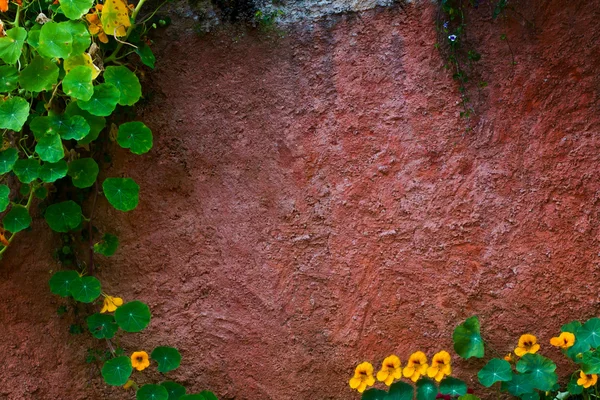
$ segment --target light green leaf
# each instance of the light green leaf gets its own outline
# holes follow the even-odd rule
[[[478,374],[478,378],[481,384],[486,387],[491,387],[495,383],[499,381],[510,381],[512,378],[512,372],[511,365],[507,361],[496,358],[490,360]]]
[[[62,83],[64,92],[69,96],[85,101],[89,101],[94,93],[94,88],[92,82],[92,70],[85,66],[77,66],[67,73]]]
[[[120,97],[120,92],[116,87],[108,83],[104,83],[94,87],[94,92],[89,101],[78,101],[78,105],[81,109],[89,112],[90,114],[98,116],[110,116],[115,109]]]
[[[113,337],[116,333],[118,329],[118,326],[112,315],[108,314],[95,313],[95,314],[89,316],[86,320],[88,328],[94,337],[100,339],[109,339]]]
[[[557,376],[555,372],[556,366],[551,360],[538,354],[528,354],[530,353],[524,355],[516,364],[516,370],[520,373],[529,376],[533,384],[534,388],[546,391],[552,390],[557,381]]]
[[[135,51],[140,57],[141,60],[143,64],[153,69],[155,66],[155,57],[152,51],[148,45],[144,43],[142,45],[138,46],[138,47]]]
[[[38,56],[36,56],[25,69],[22,70],[19,78],[19,82],[22,88],[34,92],[40,92],[46,90],[52,90],[58,79],[59,73],[59,67],[50,59]]]
[[[168,400],[178,400],[181,396],[185,395],[186,391],[185,387],[181,385],[171,381],[166,381],[161,383],[161,385],[167,389],[168,395],[169,395]]]
[[[0,58],[7,64],[15,64],[21,56],[22,48],[27,36],[27,31],[21,27],[16,27],[6,31],[6,36],[0,38]]]
[[[40,165],[37,160],[32,158],[26,159],[20,159],[15,162],[13,166],[13,171],[19,180],[23,183],[28,184],[37,179],[39,175]]]
[[[52,135],[46,135],[38,139],[35,149],[36,153],[39,155],[41,160],[46,162],[55,163],[61,160],[64,156],[64,151],[61,138],[57,133]]]
[[[0,212],[4,212],[10,203],[10,197],[9,199],[10,192],[10,188],[4,184],[0,184]]]
[[[16,149],[12,147],[0,152],[0,174],[4,174],[10,172],[18,158],[18,153]]]
[[[99,168],[95,160],[91,158],[83,158],[72,161],[69,165],[68,175],[72,178],[73,186],[80,188],[86,188],[92,186],[96,180],[97,176],[99,172]]]
[[[137,207],[139,200],[139,186],[132,178],[107,178],[103,183],[103,191],[107,199],[112,206],[118,210],[123,211],[129,211],[134,209]]]
[[[60,0],[60,5],[61,9],[66,17],[72,20],[77,20],[81,18],[85,14],[89,11],[93,4],[93,0]]]
[[[151,130],[144,124],[138,121],[124,123],[118,127],[117,143],[123,148],[130,149],[132,153],[140,155],[146,153],[152,148],[153,138]]]
[[[136,400],[168,400],[169,396],[167,389],[164,386],[152,384],[144,384],[136,393]]]
[[[439,389],[441,394],[453,396],[461,396],[467,394],[467,386],[465,382],[459,379],[452,377],[446,376],[440,383]]]
[[[94,252],[101,254],[108,257],[113,255],[116,251],[118,247],[119,243],[118,237],[110,233],[106,233],[103,237],[101,242],[94,244]]]
[[[434,382],[430,379],[422,378],[417,381],[416,385],[417,393],[417,400],[435,400],[438,393],[438,390]]]
[[[28,228],[31,223],[31,217],[26,207],[18,205],[13,205],[11,209],[4,217],[2,222],[5,229],[14,234]]]
[[[453,335],[454,349],[459,356],[466,359],[473,357],[482,358],[484,355],[484,344],[480,334],[480,326],[478,318],[476,316],[472,316],[463,323],[456,327]]]
[[[62,297],[67,297],[71,295],[70,287],[73,282],[79,280],[80,278],[79,274],[75,271],[71,270],[65,270],[54,273],[49,282],[51,292]]]
[[[39,174],[39,178],[44,182],[51,183],[66,176],[68,170],[68,166],[65,160],[61,160],[56,163],[45,163],[40,167]]]
[[[18,78],[18,72],[16,68],[12,66],[6,65],[2,65],[4,66],[0,66],[0,93],[9,93],[17,88]]]
[[[158,372],[165,373],[171,371],[179,367],[181,362],[181,355],[177,349],[172,347],[163,346],[159,346],[154,349],[151,354],[151,358],[158,363]]]
[[[50,205],[46,210],[44,217],[51,229],[57,232],[67,232],[76,228],[79,226],[82,220],[82,211],[80,206],[73,201],[70,200]]]
[[[94,277],[89,276],[85,276],[75,280],[70,284],[69,288],[71,294],[75,300],[84,303],[90,303],[100,296],[101,292],[101,285],[99,280]]]
[[[78,21],[68,21],[63,23],[66,28],[72,36],[73,40],[72,49],[70,56],[84,53],[90,47],[91,41],[91,36],[84,22]],[[84,2],[90,1],[88,2],[93,3],[93,0],[61,0],[61,4],[64,5],[64,1]],[[84,11],[87,12],[90,7]]]
[[[32,47],[36,50],[39,46],[39,37],[42,25],[36,24],[28,31],[27,39],[26,42]]]
[[[118,104],[123,105],[133,105],[141,98],[141,85],[136,75],[125,66],[110,66],[105,69],[104,76],[105,82],[113,85],[120,91],[120,96]]]
[[[38,52],[43,56],[50,58],[67,58],[72,51],[73,42],[73,38],[71,34],[69,25],[65,22],[61,23],[50,21],[43,25],[40,32]]]
[[[29,103],[24,99],[20,97],[13,97],[0,102],[0,129],[9,129],[18,132],[21,130],[27,119],[29,114]]]
[[[115,310],[115,319],[120,328],[127,332],[139,332],[147,327],[151,318],[150,308],[144,303],[136,300],[126,303]]]
[[[133,369],[130,358],[126,356],[121,356],[110,360],[105,363],[102,369],[102,375],[105,381],[108,385],[115,386],[121,386],[125,384],[128,380],[131,374]]]

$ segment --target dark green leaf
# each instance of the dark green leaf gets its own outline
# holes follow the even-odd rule
[[[478,377],[481,384],[486,387],[491,387],[495,383],[499,381],[510,381],[512,378],[512,372],[511,365],[507,361],[496,358],[489,361],[478,373]]]
[[[10,192],[10,188],[4,184],[0,184],[0,212],[4,212],[8,206],[10,202],[10,197],[9,199]]]
[[[593,348],[600,346],[600,318],[591,318],[579,329],[578,333],[578,337],[590,345]]]
[[[89,101],[78,101],[78,105],[81,109],[89,112],[90,114],[98,116],[110,116],[115,109],[120,97],[120,92],[116,87],[108,83],[104,83],[94,87],[94,92]]]
[[[132,178],[107,178],[103,183],[103,191],[110,204],[118,210],[123,211],[129,211],[134,209],[137,207],[139,200],[139,187]]]
[[[4,216],[3,221],[3,225],[5,229],[14,234],[25,229],[29,227],[31,223],[31,217],[26,207],[19,205],[13,205],[10,211]]]
[[[168,400],[178,400],[181,396],[185,395],[186,390],[184,386],[181,385],[174,382],[169,381],[165,381],[160,384],[166,388],[169,395]]]
[[[22,88],[34,92],[39,92],[53,89],[53,85],[57,83],[59,72],[58,66],[50,59],[39,56],[36,56],[25,69],[22,70],[19,78],[19,82]]]
[[[77,101],[71,101],[67,106],[65,110],[65,115],[73,116],[77,115],[82,116],[86,120],[90,127],[90,132],[82,139],[77,142],[83,145],[88,144],[97,139],[100,133],[104,128],[106,124],[105,118],[93,115],[87,112],[88,111],[81,110],[77,104]]]
[[[94,277],[89,276],[85,276],[75,280],[71,283],[69,288],[70,292],[74,299],[80,302],[85,303],[90,303],[100,296],[101,292],[101,285],[98,279]]]
[[[121,147],[130,149],[132,153],[140,155],[149,151],[152,147],[153,139],[151,130],[144,124],[138,121],[128,122],[121,125],[118,130],[117,142]]]
[[[568,392],[572,395],[578,395],[582,393],[584,388],[581,386],[577,384],[578,377],[577,375],[572,377],[567,386],[567,388]]]
[[[118,326],[114,319],[113,315],[107,314],[96,313],[91,315],[86,319],[87,325],[91,333],[95,338],[102,339],[104,338],[109,339],[113,337],[116,333],[118,329]]]
[[[104,73],[104,78],[106,83],[114,85],[120,91],[120,96],[118,104],[123,105],[133,105],[141,98],[141,86],[136,75],[126,67],[122,66],[108,66]]]
[[[146,384],[141,387],[136,393],[136,400],[168,400],[169,396],[167,389],[164,386],[151,384]]]
[[[73,186],[80,188],[86,188],[92,186],[96,180],[97,176],[99,172],[99,168],[95,160],[91,158],[83,158],[72,161],[69,165],[68,175],[72,178]]]
[[[516,363],[516,370],[521,373],[529,375],[533,383],[533,387],[545,391],[551,390],[557,381],[557,376],[555,372],[556,366],[552,361],[538,354],[531,354],[527,353]]]
[[[6,65],[2,65],[4,66],[0,66],[0,93],[8,93],[16,89],[19,76],[16,68],[12,66]]]
[[[131,301],[119,307],[115,312],[115,319],[120,328],[127,332],[139,332],[146,328],[150,321],[151,317],[150,309],[146,304],[139,301]]]
[[[61,138],[58,134],[53,134],[51,135],[45,135],[37,140],[37,143],[35,149],[41,160],[46,162],[55,163],[61,160],[64,156],[64,151]]]
[[[119,243],[118,237],[107,232],[103,237],[101,242],[94,244],[94,252],[101,254],[108,257],[113,255],[116,251],[118,247]]]
[[[467,386],[465,382],[459,379],[453,377],[447,376],[441,381],[439,389],[440,393],[446,395],[457,396],[461,396],[467,394]]]
[[[82,211],[80,206],[72,200],[67,201],[51,205],[47,208],[44,216],[51,229],[57,232],[67,232],[76,228],[80,225],[82,218]]]
[[[417,381],[416,385],[417,393],[417,400],[435,400],[437,396],[438,390],[434,382],[430,379],[422,378]]]
[[[375,389],[371,388],[373,389],[368,389],[364,391],[361,397],[361,400],[386,400],[387,396],[387,392],[379,389]],[[183,400],[187,400],[185,395],[184,397],[180,398]],[[189,398],[189,400],[192,400],[196,398],[194,398]],[[203,398],[199,398],[200,400],[204,400]]]
[[[75,271],[71,270],[65,270],[54,273],[49,282],[50,288],[52,293],[58,295],[62,297],[67,297],[71,295],[71,291],[70,291],[72,282],[79,280],[80,278],[79,274]]]
[[[577,360],[581,365],[582,371],[586,374],[600,374],[600,356],[597,352],[587,351],[582,353],[582,357]]]
[[[399,381],[394,383],[390,387],[389,392],[385,400],[413,400],[414,391],[412,386],[404,382]]]
[[[20,159],[15,162],[13,167],[13,171],[19,180],[23,183],[28,184],[37,179],[39,175],[40,165],[38,161],[32,158],[28,158],[26,159]]]
[[[482,358],[484,355],[484,344],[480,334],[480,326],[478,317],[474,316],[469,318],[462,324],[456,327],[453,334],[454,348],[457,354],[463,358],[467,359],[473,357]]]
[[[138,47],[135,51],[140,57],[141,60],[143,64],[151,68],[155,68],[155,57],[152,51],[148,45],[144,43]]]
[[[4,174],[10,172],[18,158],[18,153],[16,149],[12,147],[0,152],[0,174]]]
[[[521,396],[527,393],[532,393],[534,390],[533,383],[531,379],[532,377],[527,374],[513,374],[513,379],[510,381],[502,382],[502,389],[507,391],[514,396]]]
[[[179,367],[181,360],[181,356],[179,352],[176,348],[164,346],[160,346],[155,348],[151,354],[151,358],[158,363],[158,372],[165,373],[171,371]]]
[[[110,360],[105,363],[102,369],[102,375],[105,381],[108,385],[115,386],[121,386],[125,384],[128,380],[131,374],[133,369],[130,358],[126,356],[121,356]]]
[[[68,170],[68,166],[65,160],[61,160],[56,163],[45,163],[40,167],[39,174],[39,178],[44,182],[51,183],[57,180],[66,176]]]

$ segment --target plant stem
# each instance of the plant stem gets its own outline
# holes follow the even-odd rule
[[[13,23],[14,28],[19,26],[19,21],[21,9],[21,6],[17,5],[17,10],[15,19]]]
[[[132,23],[128,28],[125,37],[122,42],[126,42],[136,25],[135,21],[142,7],[146,0],[139,0],[139,1],[133,12],[131,17]],[[117,46],[111,55],[107,57],[104,61],[105,64],[114,61],[117,57],[118,54],[123,47],[123,43],[119,42]]]
[[[32,203],[34,192],[36,188],[35,186],[32,186],[30,191],[28,200],[25,207],[27,207],[26,208],[28,212]],[[13,233],[9,239],[8,240],[9,245],[10,245],[15,237],[16,237],[16,233]],[[4,252],[8,249],[9,246],[5,246],[0,250],[0,257],[2,256]]]

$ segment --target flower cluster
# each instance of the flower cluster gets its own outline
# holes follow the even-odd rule
[[[405,367],[402,369],[400,359],[395,355],[391,355],[383,360],[381,368],[376,374],[377,380],[389,386],[396,380],[401,379],[402,376],[416,383],[423,375],[432,378],[439,382],[446,376],[451,374],[452,370],[451,365],[451,355],[446,351],[441,351],[435,354],[431,360],[431,366],[428,362],[426,354],[420,350],[410,355]],[[350,387],[361,393],[368,387],[374,385],[375,379],[373,375],[374,369],[372,364],[368,362],[363,362],[356,367],[354,375],[349,382]]]

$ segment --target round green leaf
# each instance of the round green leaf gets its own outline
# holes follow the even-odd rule
[[[89,101],[94,93],[94,88],[92,82],[92,70],[85,66],[77,66],[67,73],[62,83],[64,92],[69,96],[85,101]]]
[[[57,232],[67,232],[78,227],[80,225],[82,218],[82,211],[79,205],[72,200],[67,201],[51,205],[47,208],[44,217],[51,229]]]
[[[114,319],[113,315],[107,314],[96,313],[91,315],[86,319],[87,325],[91,333],[95,338],[101,339],[105,338],[108,339],[113,338],[118,329],[118,326]]]
[[[139,200],[139,186],[132,178],[107,178],[103,183],[103,191],[110,204],[118,210],[123,211],[129,211],[134,209],[137,207]]]
[[[13,205],[10,211],[4,216],[3,221],[3,225],[5,229],[14,234],[25,229],[29,227],[31,223],[31,217],[26,207],[19,205]]]
[[[72,51],[73,39],[69,26],[65,23],[59,23],[51,21],[43,25],[40,31],[38,52],[43,56],[50,58],[67,58]]]
[[[61,138],[57,133],[52,135],[46,135],[38,139],[35,149],[36,153],[39,155],[41,160],[46,162],[55,163],[61,160],[64,156],[64,151]]]
[[[478,317],[474,316],[467,319],[464,323],[457,326],[453,333],[454,349],[459,356],[466,359],[473,357],[482,358],[484,355],[484,344],[480,334],[480,326]]]
[[[438,393],[438,390],[434,382],[430,379],[422,378],[417,381],[416,385],[417,393],[417,400],[435,400]]]
[[[155,65],[155,57],[152,51],[149,46],[145,43],[142,43],[135,51],[140,57],[141,60],[143,64],[153,69]]]
[[[115,319],[120,328],[127,332],[139,332],[147,327],[151,318],[150,308],[144,303],[136,300],[126,303],[115,310]]]
[[[130,358],[126,356],[121,356],[110,360],[105,363],[103,367],[101,372],[104,379],[107,384],[113,386],[121,386],[125,384],[128,380],[131,374],[133,369]]]
[[[91,158],[83,158],[72,161],[69,165],[68,175],[72,178],[73,186],[80,188],[86,188],[92,186],[96,180],[97,176],[99,172],[99,168],[95,160]]]
[[[46,198],[48,194],[48,192],[47,188],[43,186],[39,186],[34,190],[34,194],[37,198],[42,199],[42,200]]]
[[[600,318],[590,318],[579,330],[579,338],[589,344],[590,347],[595,348],[600,346]]]
[[[576,360],[580,363],[582,371],[587,374],[600,374],[600,355],[596,354],[598,352],[586,351]]]
[[[38,56],[35,56],[27,67],[22,70],[19,78],[19,82],[22,88],[34,92],[40,92],[46,90],[52,90],[58,79],[59,73],[59,67],[50,59]]]
[[[94,244],[94,252],[101,254],[108,257],[113,255],[116,251],[118,247],[119,242],[118,237],[107,232],[103,237],[101,242]]]
[[[456,396],[461,396],[467,394],[467,386],[465,382],[459,379],[452,377],[447,376],[440,383],[439,389],[441,394],[445,395]]]
[[[155,348],[151,354],[151,358],[158,363],[158,372],[165,373],[171,371],[179,367],[181,362],[181,355],[177,349],[172,347],[160,346]]]
[[[39,174],[39,178],[44,182],[51,183],[57,180],[66,176],[68,170],[68,166],[65,160],[61,160],[55,163],[45,163],[40,167]]]
[[[13,171],[19,180],[23,183],[28,184],[37,179],[39,175],[40,165],[38,161],[32,158],[28,158],[26,159],[19,159],[14,163],[13,167]]]
[[[178,400],[181,396],[185,395],[186,390],[184,386],[181,385],[171,381],[166,381],[161,383],[161,386],[165,387],[167,389],[168,395],[169,395],[168,400]]]
[[[146,384],[139,389],[136,393],[136,400],[169,400],[169,395],[167,390],[164,386],[152,384]]]
[[[412,400],[413,398],[414,391],[412,386],[404,382],[399,381],[394,383],[390,386],[389,392],[385,400]]]
[[[495,383],[499,381],[510,381],[512,378],[512,372],[511,365],[507,361],[496,358],[489,361],[478,373],[478,378],[481,384],[486,387],[491,387]]]
[[[85,276],[75,280],[70,284],[70,292],[74,299],[80,302],[85,303],[90,303],[100,296],[101,292],[101,285],[99,280],[94,277],[89,276]]]
[[[141,85],[136,75],[126,67],[122,66],[110,66],[105,69],[104,76],[105,82],[114,85],[119,90],[120,94],[118,104],[123,105],[133,105],[141,98]]]
[[[18,72],[16,68],[8,65],[3,65],[5,66],[0,66],[0,93],[8,93],[17,88],[18,77]]]
[[[0,58],[7,64],[15,64],[19,59],[21,55],[23,45],[27,36],[27,31],[21,27],[16,27],[6,31],[6,36],[0,38]]]
[[[118,130],[117,141],[120,146],[124,148],[130,149],[132,153],[140,155],[146,153],[152,148],[153,138],[151,130],[144,124],[138,121],[128,122],[121,125]]]
[[[540,396],[538,392],[537,391],[533,391],[535,392],[523,394],[520,398],[522,400],[540,400]]]
[[[27,39],[26,42],[32,47],[36,50],[39,46],[39,37],[42,25],[36,24],[28,31]]]
[[[90,47],[91,41],[91,36],[88,31],[87,27],[83,22],[79,21],[68,21],[64,23],[64,25],[72,36],[73,40],[72,49],[70,56],[84,53]],[[93,0],[67,0],[70,1],[88,1],[93,2]]]
[[[60,5],[61,9],[66,17],[72,20],[76,20],[81,18],[85,14],[89,11],[93,4],[93,0],[60,0]]]
[[[70,291],[72,283],[79,280],[80,278],[79,274],[75,271],[71,270],[65,270],[54,273],[49,282],[51,292],[62,297],[67,297],[71,295],[71,291]]]
[[[202,398],[205,400],[218,400],[218,399],[214,393],[206,390],[200,392],[200,395],[204,397]]]
[[[108,83],[104,83],[94,87],[94,92],[89,101],[78,101],[78,106],[83,110],[87,111],[93,115],[100,116],[108,116],[112,114],[120,98],[120,92],[116,87]]]
[[[10,202],[9,196],[10,194],[10,188],[4,184],[0,184],[0,212],[4,212],[8,206]]]
[[[59,127],[58,132],[61,137],[66,140],[74,139],[77,140],[83,139],[90,131],[90,126],[84,117],[77,115],[72,116],[62,115],[60,118],[61,125]]]
[[[0,102],[0,129],[9,129],[17,132],[21,130],[27,119],[29,114],[29,103],[24,99],[20,97],[13,97]]]
[[[520,373],[528,376],[532,381],[533,387],[545,391],[551,390],[557,381],[557,376],[555,372],[556,366],[551,360],[538,354],[526,354],[516,363],[516,370]]]
[[[4,174],[10,172],[18,158],[18,153],[16,149],[12,147],[0,152],[0,174]]]
[[[528,374],[513,374],[513,379],[506,382],[502,382],[501,389],[507,391],[514,396],[521,396],[525,394],[533,392],[534,390],[532,379]]]
[[[578,395],[583,393],[583,386],[581,386],[577,384],[578,376],[576,375],[572,377],[567,386],[567,389],[570,395]]]
[[[364,391],[361,397],[361,400],[387,400],[387,392],[383,390],[370,388]],[[181,396],[180,400],[207,400],[200,394],[190,394],[192,395]]]
[[[65,115],[73,116],[77,115],[82,116],[86,120],[90,127],[90,132],[85,137],[78,141],[79,144],[88,144],[97,139],[99,134],[106,125],[106,121],[104,117],[95,116],[91,114],[86,111],[80,109],[76,101],[71,101],[67,106],[65,110]]]

